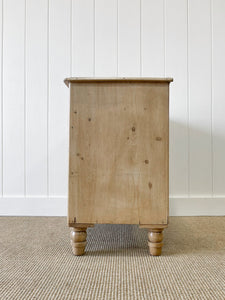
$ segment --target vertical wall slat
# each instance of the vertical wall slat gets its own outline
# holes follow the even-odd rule
[[[46,0],[30,0],[27,1],[26,14],[26,191],[28,195],[42,195],[47,193],[47,99],[47,48],[47,20],[48,4]]]
[[[214,168],[213,172],[214,180],[214,195],[225,195],[225,119],[224,115],[225,111],[225,92],[224,87],[225,77],[224,73],[225,69],[225,7],[225,1],[221,0],[213,0],[212,13],[213,29],[212,33],[213,41],[213,67],[212,71],[213,101],[212,109],[213,125],[213,164]]]
[[[3,172],[4,182],[3,191],[4,195],[23,195],[24,193],[24,143],[24,67],[25,25],[25,0],[5,0],[3,6],[4,10],[3,39],[3,51],[4,55],[3,74]]]
[[[94,37],[95,25],[94,8],[95,0],[83,0],[81,1],[73,1],[72,4],[72,57],[72,76],[89,77],[94,75]]]
[[[187,63],[187,0],[170,0],[168,4],[166,1],[165,12],[165,26],[166,30],[165,34],[166,44],[166,77],[174,77],[174,81],[170,86],[170,195],[188,195],[188,102],[187,79],[188,72]]]
[[[1,15],[0,24],[0,196],[2,196],[3,192],[3,185],[2,187],[3,179],[3,135],[2,136],[3,129],[3,87],[2,83],[3,79],[3,74],[2,70],[3,66],[3,24],[3,0],[1,0],[0,3],[0,17]]]
[[[117,75],[117,0],[111,0],[107,1],[107,6],[104,0],[95,0],[95,76],[113,76],[113,77]]]
[[[190,145],[189,149],[190,153],[190,194],[195,195],[211,195],[212,191],[212,177],[211,132],[211,21],[210,0],[196,0],[194,1],[189,1],[189,31],[188,35],[189,49],[188,57],[189,61],[189,113],[190,129],[189,137]]]
[[[69,102],[69,91],[63,82],[63,79],[70,76],[70,30],[71,26],[70,13],[70,1],[58,0],[49,0],[49,53],[48,57],[49,67],[49,76],[48,85],[49,95],[48,99],[49,103],[48,108],[48,168],[49,195],[63,195],[67,194],[68,178],[68,134]]]
[[[164,77],[164,15],[164,0],[155,1],[153,0],[142,0],[142,13],[141,11],[142,19],[142,65],[142,75],[148,77]]]
[[[58,196],[67,194],[69,91],[63,83],[63,79],[68,76],[165,76],[175,77],[171,86],[170,111],[170,192],[172,196],[201,196],[210,197],[213,191],[215,196],[224,196],[225,192],[225,139],[224,128],[225,94],[223,90],[225,62],[224,56],[225,50],[225,4],[223,0],[158,0],[81,0],[39,0],[0,0],[0,15],[4,16],[0,23],[0,66],[2,70],[0,77],[1,104],[0,119],[0,138],[3,142],[0,149],[0,191],[3,195],[22,196],[43,195]]]
[[[118,75],[121,76],[134,77],[140,75],[140,59],[141,61],[140,52],[140,0],[118,0]]]

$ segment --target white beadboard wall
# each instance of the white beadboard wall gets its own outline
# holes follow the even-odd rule
[[[118,76],[173,77],[175,81],[171,84],[170,103],[170,215],[225,215],[225,209],[225,54],[225,0],[45,0],[0,0],[0,63],[1,67],[0,80],[0,94],[1,98],[0,121],[0,215],[66,215],[67,205],[68,139],[69,91],[63,83],[63,78],[71,76]]]

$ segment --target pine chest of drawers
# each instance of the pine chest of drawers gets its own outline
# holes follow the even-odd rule
[[[149,228],[148,239],[150,254],[155,255],[161,255],[163,235],[163,229],[168,226],[169,190],[169,86],[171,78],[69,78],[64,80],[70,89],[70,128],[69,161],[68,224],[71,228],[71,242],[74,255],[81,255],[85,253],[87,227],[97,224],[138,224],[141,228]]]

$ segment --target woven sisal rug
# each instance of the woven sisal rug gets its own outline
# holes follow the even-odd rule
[[[147,231],[132,225],[99,225],[88,229],[88,242],[86,256],[76,257],[72,255],[69,237],[69,229],[66,225],[66,218],[62,217],[0,217],[0,299],[20,300],[29,299],[108,299],[112,300],[141,299],[194,299],[225,300],[225,217],[171,217],[169,228],[164,231],[164,245],[161,257],[151,257],[148,252],[147,241]]]

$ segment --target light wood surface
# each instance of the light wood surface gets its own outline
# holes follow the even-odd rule
[[[169,85],[167,81],[159,82],[148,80],[144,82],[140,81],[103,81],[100,84],[94,80],[85,82],[77,80],[71,84],[70,125],[70,157],[69,180],[69,202],[68,223],[89,223],[154,224],[167,224],[168,208],[168,99]]]
[[[65,80],[66,84],[70,86],[70,140],[69,177],[68,224],[73,227],[72,240],[74,254],[79,255],[84,252],[84,247],[78,247],[74,240],[79,229],[98,224],[137,224],[141,227],[147,227],[150,231],[149,239],[150,255],[160,255],[162,244],[162,229],[168,226],[169,194],[168,175],[169,165],[169,83],[173,80],[168,78],[70,78]]]
[[[87,227],[83,227],[79,228],[80,227],[76,227],[71,229],[70,237],[71,241],[72,250],[74,254],[75,255],[77,256],[84,255],[85,251],[86,243],[86,239],[87,235],[86,231]]]
[[[91,82],[89,83],[100,82],[129,82],[127,81],[134,82],[171,82],[174,80],[171,78],[163,78],[137,77],[138,78],[132,77],[103,77],[105,78],[99,77],[73,77],[69,78],[65,78],[64,82],[69,88],[69,84],[72,83],[79,83],[83,82],[86,83]]]
[[[163,243],[162,244],[163,238],[163,229],[161,228],[157,228],[159,229],[150,229],[149,233],[148,234],[148,242],[150,254],[154,256],[160,256],[161,254]]]

